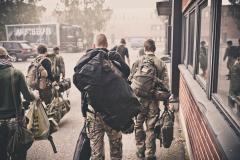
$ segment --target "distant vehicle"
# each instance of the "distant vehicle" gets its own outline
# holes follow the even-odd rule
[[[144,47],[144,43],[146,39],[141,37],[132,37],[131,39],[130,37],[130,42],[131,48],[136,49],[140,49]]]
[[[59,46],[61,50],[63,50],[69,52],[75,52],[80,51],[84,49],[83,40],[83,35],[82,31],[80,27],[76,25],[56,24],[15,24],[13,25],[5,25],[6,29],[7,39],[9,41],[27,41],[34,44],[43,44],[47,45],[48,48],[52,48],[56,46]]]
[[[33,58],[37,56],[37,54],[36,52],[30,44],[29,42],[25,41],[0,41],[0,46],[4,47],[8,52],[11,57],[13,57],[12,61],[16,62],[20,60],[25,61],[29,58]]]

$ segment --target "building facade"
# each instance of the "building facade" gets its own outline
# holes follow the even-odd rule
[[[181,121],[184,129],[189,154],[192,159],[198,160],[202,159],[217,160],[223,159],[236,160],[240,159],[240,68],[240,34],[240,1],[228,0],[182,0],[181,5],[179,0],[173,0],[173,23],[173,33],[173,38],[177,36],[181,36],[181,47],[177,48],[179,52],[175,54],[174,40],[172,46],[172,57],[182,57],[178,62],[178,67],[172,63],[172,70],[177,70],[179,82],[176,86],[179,88],[178,93],[179,100]],[[176,35],[174,23],[174,5],[180,5],[182,17],[181,23],[182,33]],[[227,43],[231,44],[232,41],[232,46],[227,45]]]

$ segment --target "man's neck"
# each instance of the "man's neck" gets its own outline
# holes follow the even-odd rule
[[[154,52],[152,52],[146,51],[145,54],[148,55],[154,55]]]

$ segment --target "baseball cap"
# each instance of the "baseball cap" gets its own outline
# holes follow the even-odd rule
[[[7,51],[4,47],[0,47],[0,56],[6,56],[8,58],[12,60],[13,59],[15,59],[9,55]]]
[[[0,47],[0,56],[8,56],[8,52],[7,51],[4,47]]]

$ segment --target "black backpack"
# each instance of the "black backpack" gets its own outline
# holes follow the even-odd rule
[[[168,148],[170,147],[173,140],[174,132],[174,112],[169,110],[166,105],[165,108],[163,112],[159,118],[155,126],[154,133],[155,131],[156,138],[160,140],[160,146],[162,146],[162,144],[164,148]]]
[[[132,90],[127,81],[123,76],[121,71],[118,68],[114,62],[108,59],[108,55],[104,50],[96,49],[89,52],[80,59],[79,62],[75,68],[75,73],[73,77],[73,82],[78,89],[82,92],[86,92],[88,96],[89,104],[93,107],[95,111],[100,113],[102,115],[104,122],[114,129],[118,131],[127,129],[126,128],[132,120],[133,117],[137,115],[140,111],[140,104],[138,100]]]

